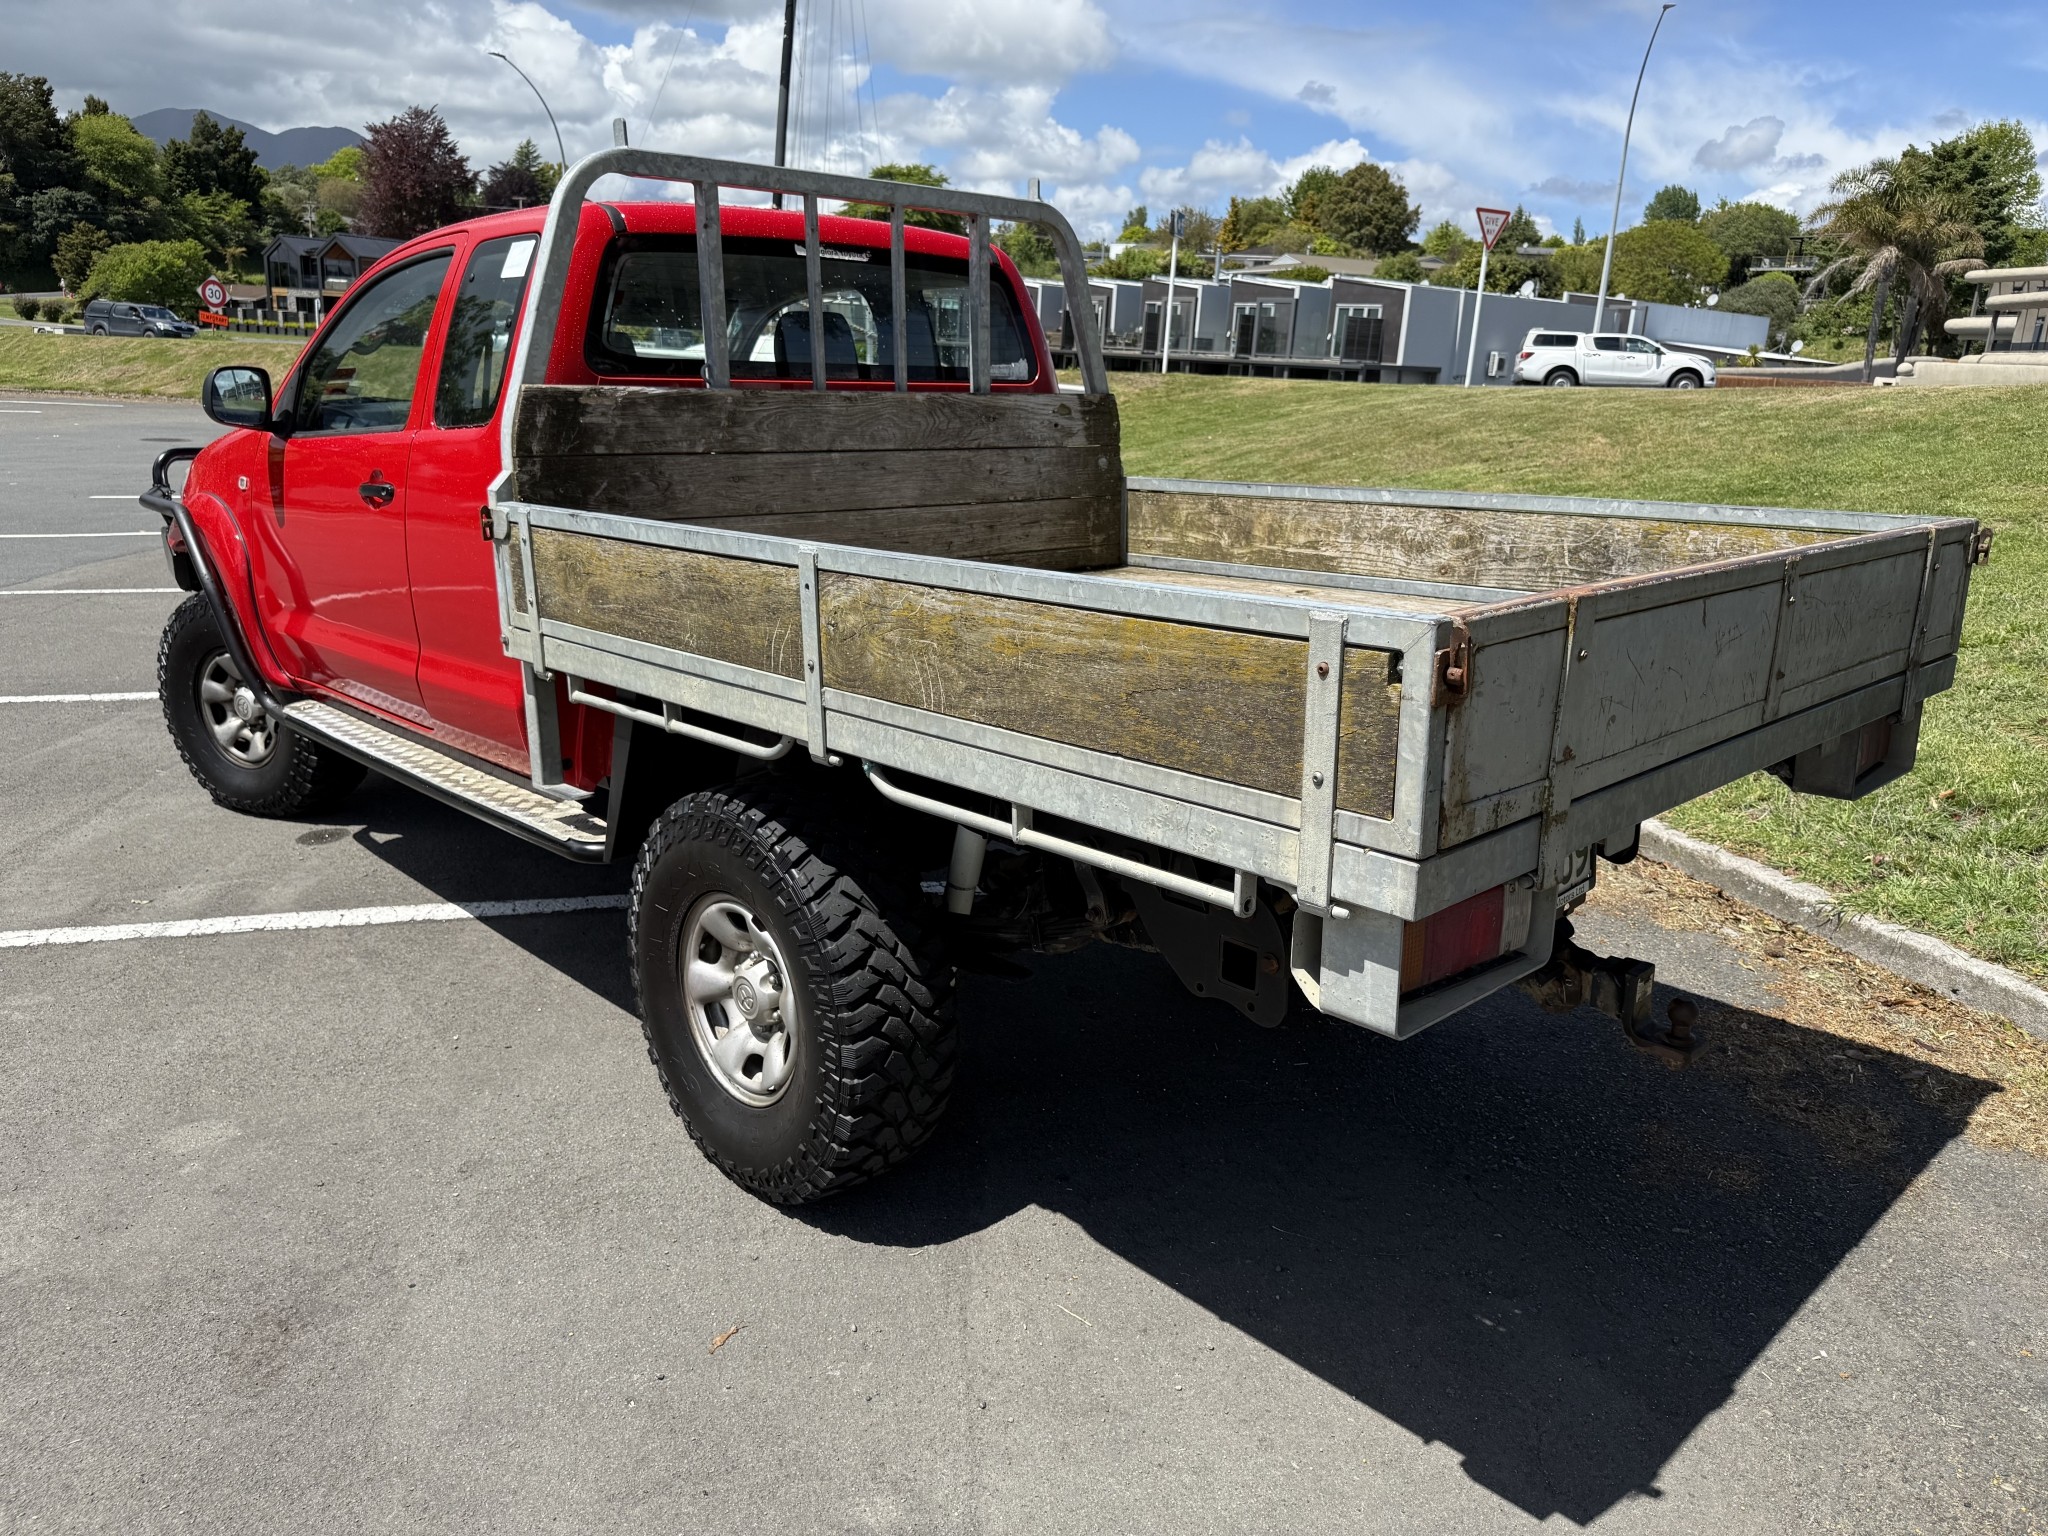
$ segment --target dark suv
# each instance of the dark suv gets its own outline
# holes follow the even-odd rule
[[[81,320],[90,334],[171,337],[190,337],[196,333],[196,325],[181,319],[168,309],[159,306],[96,298],[86,304]]]

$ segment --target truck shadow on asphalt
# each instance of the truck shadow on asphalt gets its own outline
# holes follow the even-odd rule
[[[1034,1205],[1066,1215],[1111,1252],[1416,1436],[1454,1449],[1471,1479],[1540,1520],[1557,1513],[1583,1526],[1626,1498],[1657,1498],[1660,1470],[1925,1167],[1956,1137],[1993,1084],[1878,1051],[1844,1068],[1851,1041],[1702,996],[1708,1052],[1683,1074],[1628,1049],[1615,1025],[1589,1012],[1550,1018],[1510,992],[1402,1044],[1307,1015],[1269,1033],[1186,993],[1154,957],[1102,947],[1037,963],[1030,980],[963,979],[963,1063],[950,1114],[927,1149],[886,1179],[793,1215],[821,1230],[878,1245],[916,1247],[956,1241]],[[473,827],[456,812],[375,783],[343,815],[364,846],[450,901],[505,894],[622,893],[624,868],[581,869]],[[488,926],[608,1002],[632,1011],[623,941],[592,946],[589,927],[516,918]]]
[[[1705,1002],[1706,1026],[1722,1041],[1739,1032],[1768,1073],[1699,1064],[1678,1075],[1627,1048],[1614,1026],[1590,1013],[1548,1018],[1511,993],[1402,1045],[1314,1018],[1268,1033],[1188,996],[1147,957],[1099,949],[1043,963],[1031,982],[968,981],[962,998],[967,1052],[950,1120],[920,1157],[884,1181],[798,1214],[823,1230],[882,1245],[950,1242],[1033,1204],[1065,1214],[1116,1255],[1421,1438],[1456,1450],[1473,1480],[1540,1520],[1554,1513],[1585,1525],[1625,1498],[1657,1498],[1660,1469],[1966,1120],[1992,1085],[1878,1055],[1843,1089],[1842,1039],[1767,1015]]]

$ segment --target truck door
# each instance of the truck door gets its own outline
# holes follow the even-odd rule
[[[521,235],[482,241],[469,254],[449,306],[430,415],[415,437],[405,527],[414,619],[419,641],[417,676],[421,698],[438,731],[456,747],[524,769],[524,699],[521,668],[503,654],[493,549],[481,536],[479,514],[501,462],[497,420],[537,236]]]
[[[1622,337],[1615,335],[1596,335],[1588,338],[1580,353],[1582,382],[1589,385],[1616,385],[1628,382],[1621,365],[1622,353]]]
[[[452,260],[444,249],[382,274],[353,293],[298,372],[291,405],[292,428],[272,477],[273,551],[278,567],[268,585],[266,623],[295,674],[400,715],[417,714],[421,702],[416,678],[418,651],[406,557],[405,520],[414,401],[437,302]]]
[[[1631,385],[1647,387],[1661,384],[1660,370],[1663,359],[1661,350],[1654,342],[1638,337],[1630,337],[1625,340],[1622,357],[1626,372],[1626,382]]]

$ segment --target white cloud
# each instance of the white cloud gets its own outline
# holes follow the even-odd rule
[[[1755,118],[1743,125],[1731,125],[1720,137],[1702,144],[1693,156],[1695,165],[1709,171],[1740,171],[1765,163],[1773,159],[1786,125],[1779,117],[1766,115]]]

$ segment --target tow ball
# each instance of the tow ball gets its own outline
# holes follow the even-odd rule
[[[1668,1010],[1668,1027],[1660,1030],[1653,1021],[1654,965],[1641,960],[1603,957],[1575,944],[1571,922],[1559,918],[1551,960],[1544,967],[1522,981],[1519,987],[1547,1012],[1562,1013],[1587,1005],[1619,1022],[1630,1044],[1653,1054],[1673,1068],[1684,1066],[1699,1049],[1696,1005],[1687,998],[1673,999]]]

